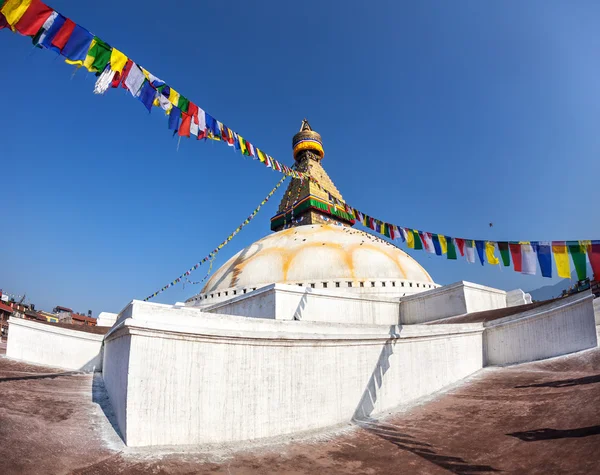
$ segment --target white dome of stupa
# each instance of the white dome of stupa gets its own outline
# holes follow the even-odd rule
[[[353,287],[380,287],[386,283],[390,287],[404,287],[403,283],[414,292],[437,287],[426,270],[410,256],[395,246],[377,237],[362,231],[339,225],[321,224],[295,227],[280,231],[265,237],[242,250],[226,262],[210,279],[202,290],[201,295],[233,289],[244,289],[251,290],[274,283],[292,284],[318,288]]]

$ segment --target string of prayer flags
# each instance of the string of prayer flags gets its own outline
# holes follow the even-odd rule
[[[243,155],[252,157],[267,167],[294,178],[307,179],[307,175],[282,164],[264,152],[259,152],[257,147],[209,114],[199,108],[191,108],[192,102],[149,71],[137,65],[124,54],[70,19],[62,15],[39,0],[0,0],[0,29],[7,27],[25,36],[32,37],[34,45],[44,49],[49,49],[64,57],[67,64],[85,68],[99,77],[94,86],[94,94],[103,94],[110,88],[116,88],[120,84],[142,103],[147,110],[151,111],[152,107],[161,107],[169,116],[174,106],[178,108],[177,129],[180,137],[189,137],[193,135],[199,139],[209,139],[223,142],[237,150],[241,150]],[[174,120],[169,120],[169,128],[173,128]]]
[[[167,284],[157,291],[145,298],[144,301],[147,301],[155,297],[169,288],[179,283],[197,269],[204,263],[208,261],[213,261],[218,252],[236,236],[259,212],[263,205],[265,205],[281,186],[287,178],[287,176],[283,176],[280,180],[264,199],[260,203],[248,217],[223,241],[209,254],[177,278]]]

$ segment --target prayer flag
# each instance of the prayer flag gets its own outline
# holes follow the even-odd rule
[[[498,242],[498,247],[501,255],[502,261],[504,266],[510,266],[510,258],[509,247],[508,242]]]
[[[517,272],[522,272],[522,251],[520,243],[509,242],[509,247],[512,259],[514,270]]]
[[[183,113],[187,113],[188,111],[189,104],[189,100],[183,96],[181,95],[180,94],[177,106]]]
[[[521,273],[529,275],[535,275],[537,271],[536,259],[536,255],[535,250],[529,242],[520,242],[521,249],[522,269]]]
[[[537,255],[541,273],[543,277],[552,278],[552,254],[550,242],[543,242],[533,242],[531,243]]]
[[[552,251],[553,253],[557,271],[557,275],[562,278],[571,278],[570,270],[569,259],[567,251],[566,243],[563,241],[552,241]]]
[[[414,249],[417,250],[422,250],[423,248],[423,244],[420,237],[419,232],[416,230],[412,230],[413,235],[414,239]]]
[[[179,128],[178,135],[181,136],[190,137],[191,122],[192,116],[182,111],[182,120],[181,124]]]
[[[435,253],[435,249],[434,249],[432,237],[431,233],[425,232],[421,232],[420,235],[421,239],[423,243],[423,246],[428,253]]]
[[[172,88],[170,88],[169,101],[175,106],[177,106],[179,101],[179,97],[180,97],[179,93],[177,92]]]
[[[61,54],[67,58],[65,61],[69,64],[75,64],[81,67],[91,46],[93,35],[83,27],[76,25],[69,39],[63,49]]]
[[[259,161],[262,163],[264,163],[266,159],[265,155],[264,154],[261,150],[257,148],[256,150],[258,157]]]
[[[484,266],[484,241],[479,240],[475,240],[475,246],[477,250],[478,256],[482,266],[483,264]]]
[[[435,251],[435,254],[439,256],[442,255],[442,251],[440,242],[439,237],[437,234],[433,234],[432,237],[433,246]]]
[[[120,73],[122,72],[127,62],[128,58],[121,52],[114,47],[111,52],[110,59],[110,66],[113,71]]]
[[[150,114],[155,97],[157,91],[152,86],[147,79],[143,84],[139,93],[138,98],[145,106]]]
[[[455,242],[459,250],[461,256],[463,256],[465,255],[464,251],[465,247],[465,240],[461,238],[455,238]]]
[[[587,247],[588,257],[594,275],[594,279],[600,280],[600,241],[596,240],[591,242]]]
[[[75,28],[76,24],[71,20],[67,18],[63,25],[53,38],[51,44],[58,49],[58,51],[62,52],[62,50],[67,43]]]
[[[475,245],[473,240],[466,240],[465,243],[465,250],[466,258],[467,262],[471,263],[475,263],[475,249],[474,247]]]
[[[486,241],[485,244],[486,255],[488,263],[492,265],[497,265],[499,264],[499,260],[495,255],[495,243],[493,242]]]
[[[447,253],[448,249],[448,246],[446,238],[444,235],[437,235],[439,240],[441,249],[442,255]]]
[[[452,260],[456,260],[457,258],[456,248],[454,242],[453,238],[449,236],[444,236],[444,238],[447,244],[447,258]]]
[[[177,131],[179,127],[179,120],[181,115],[181,111],[175,106],[173,106],[170,113],[169,118],[168,126],[169,130],[172,130]]]
[[[131,67],[125,80],[125,84],[130,92],[134,97],[137,97],[143,85],[146,80],[143,73],[137,64],[133,63]]]
[[[111,47],[97,37],[94,37],[83,65],[91,72],[99,72],[103,71],[110,60],[111,54]],[[140,75],[142,76],[142,80],[139,85],[142,86],[144,77],[140,69]]]
[[[126,64],[121,75],[121,87],[127,90],[126,81],[129,73],[134,63],[131,59],[129,59]]]
[[[238,138],[239,148],[241,151],[242,155],[243,155],[247,156],[248,154],[245,141],[241,135],[238,135]]]
[[[16,30],[21,34],[25,36],[35,36],[52,13],[53,10],[39,0],[32,0],[30,6],[16,23],[15,26]]]
[[[567,241],[567,246],[577,273],[578,280],[582,280],[586,279],[587,275],[586,264],[586,250],[582,248],[582,247],[579,241]]]
[[[1,5],[0,13],[4,15],[6,21],[11,28],[18,23],[25,14],[29,8],[33,0],[6,0],[2,6]]]
[[[198,126],[199,128],[198,139],[205,138],[206,136],[206,118],[204,110],[198,107]]]

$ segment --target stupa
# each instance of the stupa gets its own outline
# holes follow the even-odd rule
[[[371,234],[352,228],[356,221],[344,208],[334,203],[329,194],[341,201],[344,199],[323,167],[324,148],[320,134],[313,130],[305,118],[299,131],[293,138],[292,143],[296,169],[315,179],[321,187],[311,180],[292,179],[280,203],[277,214],[271,220],[271,229],[276,232],[243,249],[225,263],[210,279],[198,295],[188,300],[187,304],[207,306],[270,284],[283,284],[320,289],[342,289],[346,292],[364,295],[384,295],[401,297],[437,287],[428,272],[410,256],[392,244]]]

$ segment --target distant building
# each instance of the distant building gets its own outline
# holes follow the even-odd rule
[[[8,333],[8,318],[13,314],[13,310],[10,306],[0,302],[0,334],[2,337],[6,337]]]
[[[55,323],[59,322],[59,316],[56,314],[48,312],[42,311],[38,311],[38,314],[46,319],[46,321],[50,322]]]
[[[73,313],[73,310],[69,308],[60,306],[56,306],[53,310],[52,312],[56,314],[64,312],[69,313]]]
[[[91,317],[75,313],[71,313],[71,315],[72,323],[78,325],[96,326],[96,319]]]

